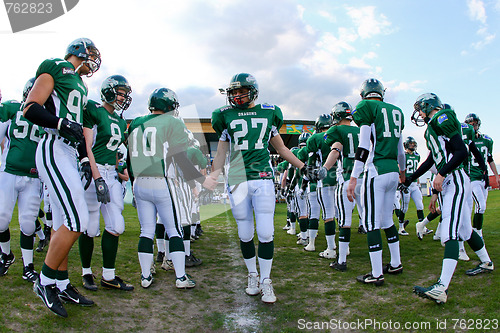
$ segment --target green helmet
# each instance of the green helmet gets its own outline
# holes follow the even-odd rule
[[[411,151],[415,151],[417,147],[417,143],[415,139],[409,135],[403,144],[404,148],[409,150]]]
[[[322,114],[316,119],[315,124],[315,130],[316,132],[320,132],[323,130],[330,128],[332,125],[332,119],[331,115],[327,114]]]
[[[86,76],[91,76],[100,68],[101,62],[101,58],[100,53],[93,42],[87,38],[78,38],[72,42],[68,45],[64,59],[67,60],[71,55],[75,55],[79,58],[83,59],[85,64],[89,67],[90,71]]]
[[[308,132],[302,132],[299,136],[298,140],[299,142],[299,146],[307,145],[306,144],[306,143],[309,137],[311,137],[311,134]]]
[[[148,109],[151,111],[157,110],[162,111],[165,113],[169,112],[174,111],[174,116],[177,116],[178,112],[179,103],[178,102],[177,96],[174,91],[167,88],[159,88],[155,90],[150,96],[148,102]]]
[[[258,95],[258,84],[255,78],[251,74],[245,73],[240,73],[233,76],[230,82],[229,86],[226,90],[227,97],[230,105],[237,108],[243,109],[248,108],[249,105],[257,99]],[[233,96],[233,91],[240,88],[245,88],[249,89],[248,94],[243,95]],[[242,102],[242,98],[246,97],[250,98],[248,102]]]
[[[479,117],[474,113],[470,113],[466,116],[465,120],[465,124],[466,123],[474,127],[472,123],[475,122],[477,123],[477,128],[478,129],[474,128],[476,132],[478,130],[481,124],[481,121]]]
[[[426,123],[431,119],[427,116],[435,109],[442,109],[442,104],[439,98],[436,94],[432,93],[426,93],[419,96],[414,104],[414,111],[412,115],[411,120],[414,124],[420,127]],[[420,111],[424,112],[426,116],[425,118],[422,118],[419,113]]]
[[[333,106],[331,115],[332,115],[333,120],[333,124],[338,124],[341,120],[345,119],[352,120],[352,108],[350,104],[346,102],[339,102]]]
[[[34,76],[33,78],[29,79],[26,83],[23,89],[23,93],[22,102],[25,102],[33,86],[36,79]]]
[[[377,97],[382,99],[383,100],[385,92],[385,89],[383,85],[379,80],[372,78],[369,79],[365,80],[361,86],[360,93],[360,94],[363,100],[364,99],[372,97]]]
[[[442,109],[446,109],[454,111],[454,109],[450,104],[446,103],[442,104]]]
[[[101,100],[113,106],[117,110],[126,110],[130,105],[132,101],[130,94],[132,90],[126,78],[120,75],[113,75],[104,80],[101,87]],[[119,96],[125,97],[123,101],[120,101],[116,98]],[[118,92],[119,89],[125,92]]]

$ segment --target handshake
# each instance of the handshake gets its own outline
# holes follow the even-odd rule
[[[304,165],[300,170],[300,174],[306,179],[310,181],[317,181],[326,178],[327,174],[327,169],[323,167],[315,168],[306,164],[304,164]]]

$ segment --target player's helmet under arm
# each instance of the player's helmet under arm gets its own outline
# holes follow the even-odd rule
[[[345,119],[352,120],[352,108],[350,104],[346,102],[339,102],[333,106],[332,111],[333,124],[338,124],[341,120]]]
[[[360,93],[360,94],[363,100],[364,99],[372,97],[377,97],[382,99],[383,100],[384,99],[385,91],[386,90],[383,85],[379,80],[372,78],[365,80],[361,86]]]
[[[155,90],[150,96],[148,102],[148,109],[151,111],[157,110],[161,111],[165,113],[169,112],[174,111],[176,117],[179,105],[178,101],[177,96],[174,91],[167,88],[159,88]]]
[[[100,68],[101,62],[101,58],[100,53],[93,42],[87,38],[78,38],[72,42],[68,45],[64,59],[67,60],[71,55],[75,55],[79,58],[83,59],[84,63],[89,67],[90,71],[86,76],[90,76],[96,72]]]
[[[307,144],[306,143],[309,137],[311,137],[311,134],[308,132],[302,132],[299,136],[298,140],[299,142],[299,146],[303,146]]]
[[[434,109],[442,109],[442,105],[441,101],[437,95],[433,93],[426,93],[419,96],[414,104],[414,111],[412,115],[411,120],[414,124],[420,127],[427,123],[430,119],[428,116]],[[419,113],[421,110],[426,116],[425,118],[422,118]]]
[[[417,147],[417,143],[415,139],[409,135],[403,144],[405,149],[407,149],[411,151],[415,151]]]
[[[481,121],[479,117],[474,113],[470,113],[466,116],[465,121],[466,124],[472,125],[473,122],[477,122],[477,128],[478,130],[481,124]]]
[[[129,95],[132,91],[131,87],[126,78],[121,75],[112,75],[104,80],[101,87],[101,97],[102,101],[107,103],[113,106],[117,110],[126,110],[130,106],[132,99]],[[118,96],[122,96],[124,100],[120,101],[118,98]]]
[[[233,76],[231,80],[228,88],[226,88],[226,92],[229,104],[234,107],[242,109],[248,108],[249,105],[257,99],[259,90],[258,89],[258,84],[255,78],[251,74],[245,73],[240,73]],[[234,89],[247,88],[249,93],[242,95],[234,96]],[[248,96],[249,102],[243,102],[242,99]]]
[[[22,103],[23,102],[25,102],[33,86],[36,79],[34,76],[33,78],[29,79],[26,83],[23,89]]]
[[[315,131],[318,132],[330,128],[332,125],[333,120],[330,114],[322,114],[316,119],[315,124]]]

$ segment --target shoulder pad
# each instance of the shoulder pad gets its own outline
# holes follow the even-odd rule
[[[469,126],[469,125],[465,123],[461,123],[462,128],[468,128]]]
[[[489,135],[483,134],[483,138],[488,140],[492,140],[491,137],[487,136]]]
[[[272,105],[267,103],[263,103],[262,105],[261,103],[261,108],[264,109],[270,109],[274,110],[275,109],[275,105]]]
[[[415,151],[414,154],[416,156],[420,156],[418,152]]]
[[[220,112],[223,112],[227,110],[231,109],[233,108],[229,105],[228,105],[226,106],[225,106],[219,109]]]

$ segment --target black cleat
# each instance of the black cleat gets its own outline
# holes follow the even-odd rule
[[[383,268],[383,273],[386,274],[390,274],[394,275],[401,274],[403,271],[403,267],[400,263],[400,265],[396,267],[392,267],[390,264],[386,264]]]
[[[126,291],[130,291],[134,290],[134,286],[128,283],[127,283],[117,276],[112,280],[108,281],[103,279],[101,279],[101,286],[105,287],[105,288],[122,290]]]
[[[48,243],[48,239],[47,238],[43,240],[40,240],[38,245],[36,249],[36,252],[42,252],[44,248],[45,248]]]
[[[8,255],[4,253],[1,254],[0,271],[0,276],[3,276],[7,274],[9,268],[15,260],[15,257],[11,250],[11,252]]]
[[[374,276],[370,273],[356,277],[357,281],[366,284],[373,284],[376,286],[382,286],[384,283],[384,278],[383,274],[378,277],[372,277]]]
[[[165,252],[162,252],[158,251],[156,259],[156,262],[161,263],[163,262],[163,259],[165,255]]]
[[[361,234],[365,234],[367,233],[365,228],[363,227],[365,226],[360,225],[358,228],[358,233]]]
[[[40,279],[37,279],[33,286],[33,290],[36,295],[41,298],[44,303],[49,310],[59,316],[66,318],[68,315],[59,298],[58,295],[59,290],[57,288],[55,284],[44,286],[40,285]]]
[[[63,301],[67,303],[71,303],[83,306],[90,306],[94,305],[94,302],[81,294],[79,292],[75,287],[70,284],[69,283],[65,290],[59,292],[59,298]]]
[[[38,278],[39,274],[35,271],[33,262],[29,264],[23,268],[23,273],[22,277],[23,279],[33,283],[35,283]]]
[[[196,258],[191,252],[191,255],[185,257],[185,266],[187,267],[191,267],[198,266],[202,264],[202,259]]]
[[[330,265],[330,267],[336,270],[341,271],[345,271],[347,270],[347,266],[346,262],[341,263],[333,262]]]
[[[86,274],[82,276],[83,287],[88,290],[95,291],[97,291],[98,288],[94,281],[94,277],[93,274]]]

